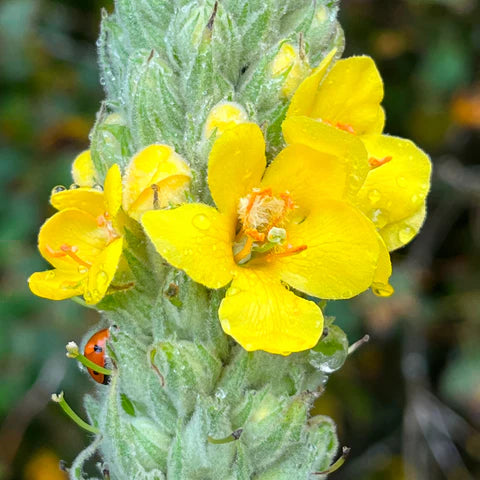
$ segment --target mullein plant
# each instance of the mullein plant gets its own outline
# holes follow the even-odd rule
[[[40,228],[39,251],[54,268],[33,274],[28,281],[33,294],[54,300],[72,299],[100,312],[100,324],[86,333],[82,346],[99,329],[103,343],[84,349],[102,355],[86,358],[74,342],[67,344],[68,356],[78,359],[103,380],[84,399],[87,421],[80,419],[68,406],[62,394],[52,396],[66,412],[93,435],[92,442],[69,467],[70,479],[107,478],[118,480],[199,479],[287,480],[323,477],[338,467],[335,423],[325,415],[310,416],[312,405],[324,389],[329,374],[341,367],[352,348],[334,319],[322,315],[326,300],[348,299],[370,289],[379,296],[392,295],[390,251],[405,245],[417,234],[423,223],[431,169],[429,158],[409,140],[384,135],[383,84],[373,59],[363,56],[340,60],[344,37],[336,20],[337,2],[324,0],[116,0],[114,13],[103,15],[98,46],[102,82],[107,93],[90,136],[91,148],[72,162],[73,186],[53,188],[50,202],[58,211]],[[92,458],[100,459],[97,478],[84,473],[84,463]]]

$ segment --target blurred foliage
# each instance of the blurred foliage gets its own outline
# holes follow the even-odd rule
[[[427,223],[416,241],[393,256],[395,296],[380,300],[367,293],[352,302],[331,302],[326,309],[347,332],[351,343],[369,332],[372,342],[361,347],[330,380],[326,392],[319,400],[315,412],[331,415],[339,426],[340,439],[353,448],[348,462],[331,478],[367,480],[480,479],[480,160],[480,7],[476,0],[344,0],[340,16],[347,38],[346,55],[369,53],[378,62],[386,87],[387,132],[413,139],[433,156],[435,171]],[[0,5],[0,219],[1,290],[0,381],[0,479],[34,480],[64,478],[56,467],[59,456],[69,463],[88,440],[49,400],[52,392],[64,389],[76,411],[81,411],[81,395],[93,385],[63,354],[67,341],[80,338],[97,319],[96,314],[69,301],[52,302],[34,297],[27,289],[26,277],[45,266],[36,249],[36,234],[43,220],[53,212],[47,201],[51,187],[71,181],[68,170],[73,157],[88,146],[88,133],[103,94],[99,83],[95,47],[101,7],[112,8],[112,1],[36,0],[3,0]]]

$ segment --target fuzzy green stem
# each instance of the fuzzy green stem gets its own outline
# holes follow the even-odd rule
[[[95,434],[99,434],[99,430],[95,427],[89,424],[80,418],[72,409],[64,399],[64,393],[63,391],[58,394],[52,394],[52,401],[59,404],[62,409],[77,425],[86,430],[90,432]]]

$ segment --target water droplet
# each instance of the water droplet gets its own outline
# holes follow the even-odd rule
[[[78,272],[83,275],[84,273],[85,275],[88,271],[88,268],[82,265],[81,264],[78,268]]]
[[[80,188],[80,185],[79,185],[75,183],[71,184],[69,188],[72,190]]]
[[[72,288],[72,286],[71,282],[65,281],[60,284],[60,289],[64,290],[68,290]]]
[[[48,280],[53,280],[56,276],[56,274],[54,270],[51,270],[46,274],[45,279]]]
[[[52,188],[52,194],[55,194],[66,190],[66,187],[62,185],[58,185]]]
[[[381,194],[379,190],[375,189],[373,189],[368,193],[368,197],[372,205],[376,204],[381,198]]]
[[[417,194],[413,194],[411,198],[411,202],[415,204],[419,200],[419,196]]]
[[[399,240],[404,244],[408,242],[413,238],[414,234],[414,229],[409,226],[405,226],[407,227],[402,228],[398,234]]]
[[[394,288],[389,284],[385,284],[377,282],[374,282],[371,287],[372,291],[376,296],[383,297],[387,297],[391,296],[394,292]]]
[[[215,394],[215,397],[220,400],[223,400],[226,396],[226,394],[224,390],[223,389],[219,389]]]
[[[195,227],[200,230],[206,230],[211,226],[211,222],[207,216],[203,214],[198,214],[193,217],[192,222]]]
[[[407,185],[407,181],[405,177],[402,176],[397,178],[397,183],[399,187],[405,188]]]
[[[97,273],[96,277],[97,285],[101,288],[105,287],[107,284],[109,279],[107,274],[105,271],[101,270]]]
[[[371,213],[371,218],[372,220],[379,229],[383,228],[388,222],[388,217],[383,210],[379,209],[377,209],[372,212]]]

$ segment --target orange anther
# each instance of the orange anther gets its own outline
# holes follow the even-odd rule
[[[251,238],[256,241],[263,242],[265,239],[265,233],[262,233],[255,229],[246,229],[245,228],[244,233]]]
[[[387,156],[381,159],[378,159],[374,157],[370,157],[368,161],[372,169],[383,165],[391,161],[392,160],[392,156]]]
[[[337,122],[336,127],[349,133],[354,134],[356,133],[354,129],[351,125],[347,124],[342,124],[344,123]]]
[[[303,245],[297,246],[295,247],[291,245],[287,245],[285,249],[285,250],[278,252],[273,252],[267,255],[266,260],[270,261],[274,258],[286,257],[289,256],[294,255],[303,251],[307,249],[307,245]]]

